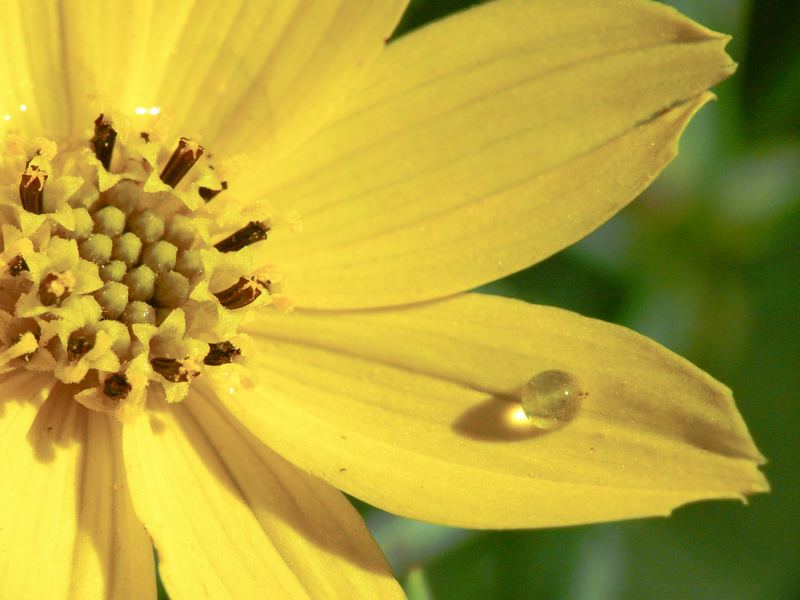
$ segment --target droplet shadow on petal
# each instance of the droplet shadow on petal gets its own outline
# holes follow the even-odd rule
[[[472,407],[466,411],[453,423],[452,428],[457,433],[476,440],[499,442],[505,441],[509,442],[533,438],[545,435],[551,431],[538,428],[529,422],[521,407],[518,394],[499,395],[498,394]]]

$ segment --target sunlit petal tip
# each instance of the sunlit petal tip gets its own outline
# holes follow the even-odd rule
[[[682,504],[713,498],[740,499],[769,489],[757,465],[763,462],[727,387],[666,348],[627,329],[553,308],[490,296],[473,294],[406,308],[335,314],[298,311],[290,317],[266,315],[249,330],[265,358],[254,370],[259,402],[233,394],[220,394],[220,399],[248,428],[289,460],[347,492],[391,512],[428,521],[479,528],[545,527],[668,514]],[[564,411],[545,397],[540,409],[525,394],[549,393],[541,381],[555,382],[576,399],[576,409]]]

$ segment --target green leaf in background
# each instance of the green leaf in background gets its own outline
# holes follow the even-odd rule
[[[433,596],[428,582],[423,569],[419,566],[415,566],[409,570],[405,583],[404,588],[409,600],[431,600]]]
[[[748,31],[748,45],[741,72],[743,93],[742,98],[743,121],[744,129],[748,136],[767,143],[779,140],[800,138],[800,112],[797,107],[800,96],[800,3],[786,0],[760,0],[752,3]]]

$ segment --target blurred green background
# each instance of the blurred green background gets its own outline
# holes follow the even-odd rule
[[[800,479],[797,474],[800,427],[798,298],[800,269],[800,1],[687,0],[671,2],[683,12],[711,28],[735,36],[728,49],[740,66],[737,75],[715,89],[720,101],[704,108],[692,123],[681,144],[681,155],[646,194],[589,238],[541,264],[487,287],[486,291],[562,307],[634,328],[685,356],[733,388],[739,406],[759,446],[770,462],[766,467],[773,493],[751,498],[749,506],[733,502],[711,502],[682,508],[671,518],[539,531],[479,532],[450,529],[405,520],[362,506],[366,519],[412,600],[422,599],[665,599],[764,600],[800,599]],[[474,0],[414,0],[396,35],[478,2]]]

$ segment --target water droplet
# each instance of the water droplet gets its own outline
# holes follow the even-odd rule
[[[573,419],[577,415],[583,393],[577,379],[569,373],[558,370],[547,370],[537,374],[528,381],[522,389],[521,402],[522,409],[530,422],[540,429],[553,429],[564,425]]]

